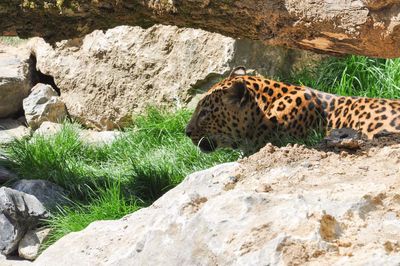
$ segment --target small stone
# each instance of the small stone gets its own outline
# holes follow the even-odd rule
[[[56,91],[49,85],[39,83],[33,87],[28,97],[23,100],[23,106],[25,113],[26,120],[30,127],[35,130],[45,121],[60,122],[66,118],[67,114],[65,105],[60,99]]]
[[[319,231],[321,238],[325,240],[326,241],[331,241],[338,238],[341,232],[340,226],[334,217],[328,214],[324,214],[320,221],[320,227]]]
[[[121,136],[122,132],[118,131],[102,131],[100,132],[92,130],[83,130],[79,131],[79,136],[82,141],[88,144],[97,145],[107,144],[111,144],[114,141],[119,137]]]
[[[273,190],[271,186],[272,185],[266,184],[260,184],[262,185],[258,185],[260,186],[256,188],[255,191],[261,193],[259,192],[263,193],[270,192]]]
[[[30,136],[30,129],[23,125],[20,121],[11,119],[1,119],[0,122],[0,144],[6,144],[11,142],[17,139],[21,139],[25,137]]]
[[[36,131],[35,129],[34,135],[49,136],[54,135],[60,132],[61,131],[63,127],[62,124],[57,123],[48,121],[44,121]]]
[[[19,256],[25,259],[32,260],[36,259],[38,255],[41,244],[46,240],[50,232],[50,229],[44,228],[41,229],[29,230],[24,236],[21,240],[18,247],[18,252]]]

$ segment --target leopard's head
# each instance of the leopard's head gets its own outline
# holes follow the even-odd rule
[[[186,135],[191,138],[192,142],[200,148],[204,152],[211,152],[218,148],[222,148],[226,147],[236,149],[238,148],[243,150],[242,146],[248,144],[249,131],[254,130],[251,126],[251,116],[256,115],[253,108],[259,108],[254,98],[253,92],[246,87],[246,83],[243,78],[246,75],[245,68],[239,67],[233,70],[229,77],[213,86],[200,100],[186,129]]]

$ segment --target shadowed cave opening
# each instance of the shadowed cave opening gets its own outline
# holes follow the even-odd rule
[[[37,68],[37,60],[35,55],[31,54],[29,59],[31,82],[31,87],[34,87],[36,84],[41,83],[50,85],[57,93],[59,97],[61,93],[59,88],[56,84],[53,76],[47,75],[43,73],[39,70]]]

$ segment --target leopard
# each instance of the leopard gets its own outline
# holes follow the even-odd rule
[[[356,96],[342,96],[316,90],[303,85],[295,85],[284,82],[272,80],[260,75],[248,75],[245,67],[240,66],[233,69],[229,76],[213,85],[200,99],[184,132],[202,152],[208,153],[220,148],[228,148],[240,150],[247,154],[254,153],[266,145],[287,136],[297,139],[305,138],[313,131],[321,129],[324,135],[335,129],[347,128],[355,130],[368,139],[372,139],[379,134],[386,133],[400,133],[400,99],[394,99],[372,98]]]

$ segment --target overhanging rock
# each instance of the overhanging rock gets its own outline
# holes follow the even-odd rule
[[[154,0],[150,1],[128,0],[117,1],[113,0],[91,1],[82,0],[60,1],[25,0],[13,0],[0,2],[0,17],[8,18],[0,21],[0,34],[26,36],[41,36],[53,42],[59,40],[84,36],[96,29],[107,29],[120,25],[137,25],[147,27],[157,23],[199,28],[233,37],[242,37],[264,41],[268,44],[300,48],[330,54],[354,54],[390,58],[400,56],[400,2],[393,0],[347,0],[341,1],[321,0],[309,1],[287,0],[243,0],[231,1],[209,0]],[[62,30],[58,29],[62,24]]]

